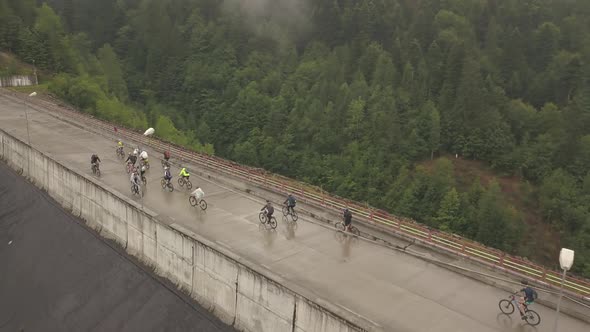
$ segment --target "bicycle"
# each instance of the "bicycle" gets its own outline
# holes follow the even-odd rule
[[[277,222],[275,217],[273,216],[272,215],[269,221],[268,218],[268,217],[265,211],[259,213],[259,218],[260,222],[264,225],[268,223],[271,227],[272,229],[276,229],[277,225]]]
[[[131,190],[132,194],[136,195],[140,195],[140,189],[138,185],[136,184],[132,184],[131,186]]]
[[[126,170],[129,175],[131,172],[135,171],[135,167],[133,163],[128,162],[126,166]]]
[[[188,178],[183,177],[179,177],[177,181],[180,187],[182,187],[186,185],[186,189],[188,190],[192,189],[192,184]]]
[[[121,159],[124,158],[125,154],[124,155],[123,147],[117,147],[116,152],[117,157]]]
[[[196,200],[198,199],[194,196],[190,196],[189,199],[189,201],[190,205],[194,207],[198,205],[203,211],[207,209],[207,204],[205,200],[203,199]]]
[[[161,163],[163,168],[168,167],[170,167],[170,163],[166,160],[161,160]]]
[[[101,176],[101,174],[99,166],[97,163],[93,163],[91,166],[91,171],[92,169],[93,174],[99,177]]]
[[[289,208],[287,205],[283,205],[282,210],[283,215],[286,217],[291,216],[292,221],[295,222],[298,220],[298,215],[296,211],[294,210],[294,206],[293,208]]]
[[[344,224],[343,222],[339,222],[335,223],[335,228],[339,231],[346,233],[345,229]],[[348,232],[352,233],[353,235],[360,236],[360,231],[354,226],[352,225],[351,224]]]
[[[145,176],[141,176],[141,180],[145,187],[147,184],[147,180]]]
[[[141,167],[145,166],[147,170],[148,169],[149,171],[150,165],[149,163],[148,160],[141,160],[140,163],[140,167]]]
[[[171,193],[174,189],[173,185],[171,181],[168,181],[164,178],[162,178],[161,181],[161,185],[163,189],[168,189]]]
[[[503,314],[510,315],[515,311],[515,307],[518,308],[518,301],[515,296],[516,293],[512,293],[508,299],[504,299],[500,300],[498,304],[500,309]],[[528,325],[535,326],[540,324],[540,317],[538,313],[532,310],[530,310],[526,304],[523,304],[525,309],[524,318]]]

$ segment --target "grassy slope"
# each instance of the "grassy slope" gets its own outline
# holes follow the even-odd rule
[[[15,75],[33,75],[33,66],[20,61],[13,55],[9,53],[4,52],[0,52],[0,75],[4,76]]]

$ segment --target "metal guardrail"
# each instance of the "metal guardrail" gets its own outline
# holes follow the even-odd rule
[[[438,248],[450,253],[479,262],[489,267],[513,274],[519,277],[523,277],[553,288],[559,287],[561,280],[561,273],[546,268],[523,259],[511,256],[503,252],[457,236],[428,228],[412,221],[395,217],[384,211],[363,206],[355,202],[348,201],[319,191],[290,179],[267,173],[259,169],[255,169],[213,156],[195,152],[174,144],[165,142],[156,138],[146,138],[142,133],[107,122],[65,107],[58,107],[47,101],[36,99],[35,103],[42,104],[45,109],[64,114],[68,117],[89,125],[102,131],[121,136],[144,145],[150,146],[161,152],[168,150],[173,154],[185,161],[194,163],[216,172],[221,172],[281,194],[293,193],[299,196],[300,200],[313,206],[330,209],[338,213],[346,207],[356,214],[356,218],[391,232],[414,239],[425,245]],[[568,275],[563,288],[572,295],[590,302],[590,281]]]

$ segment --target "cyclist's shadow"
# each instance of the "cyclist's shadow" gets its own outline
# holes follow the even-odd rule
[[[294,239],[296,236],[297,222],[291,221],[285,216],[283,216],[282,220],[282,224],[285,225],[284,230],[284,234],[286,239],[289,240]]]
[[[352,252],[352,248],[357,244],[358,239],[355,235],[345,233],[341,231],[336,231],[335,236],[337,241],[341,244],[342,254],[342,261],[344,262],[348,261],[351,257]]]
[[[275,231],[277,230],[272,228],[266,224],[259,224],[258,227],[259,231],[261,232],[264,246],[268,249],[272,248],[272,243],[273,245],[277,232]]]
[[[523,321],[515,321],[512,316],[504,313],[497,313],[496,320],[498,324],[504,331],[517,332],[534,332],[538,330],[535,326],[532,326]]]

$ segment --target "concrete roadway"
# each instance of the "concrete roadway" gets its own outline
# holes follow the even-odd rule
[[[153,275],[150,270],[135,262],[126,258],[125,251],[113,246],[85,227],[42,192],[0,162],[0,331],[212,331],[235,331],[185,295],[177,292],[174,285]]]
[[[533,306],[543,321],[535,329],[527,325],[514,315],[510,317],[499,314],[498,301],[507,296],[505,292],[413,257],[361,240],[339,241],[333,230],[311,220],[300,218],[297,228],[290,226],[283,220],[280,211],[276,212],[279,225],[276,231],[268,231],[258,223],[258,214],[263,202],[259,199],[195,176],[191,177],[193,184],[198,184],[204,189],[209,206],[206,212],[191,207],[188,202],[188,191],[165,192],[160,188],[161,168],[159,162],[151,152],[152,169],[148,173],[148,183],[143,203],[153,211],[159,212],[168,223],[179,225],[227,247],[241,256],[270,269],[281,276],[314,292],[318,297],[350,310],[382,326],[389,331],[552,331],[554,311],[539,305]],[[128,176],[122,161],[116,159],[114,151],[115,142],[57,119],[45,113],[29,110],[31,141],[34,146],[81,172],[90,174],[89,161],[91,153],[97,152],[103,160],[101,181],[131,197]],[[26,131],[23,104],[0,95],[0,127],[26,141]],[[561,332],[589,331],[590,325],[567,316],[561,316],[560,321]],[[174,169],[175,190],[178,170]],[[190,169],[196,169],[194,165],[186,165]]]

